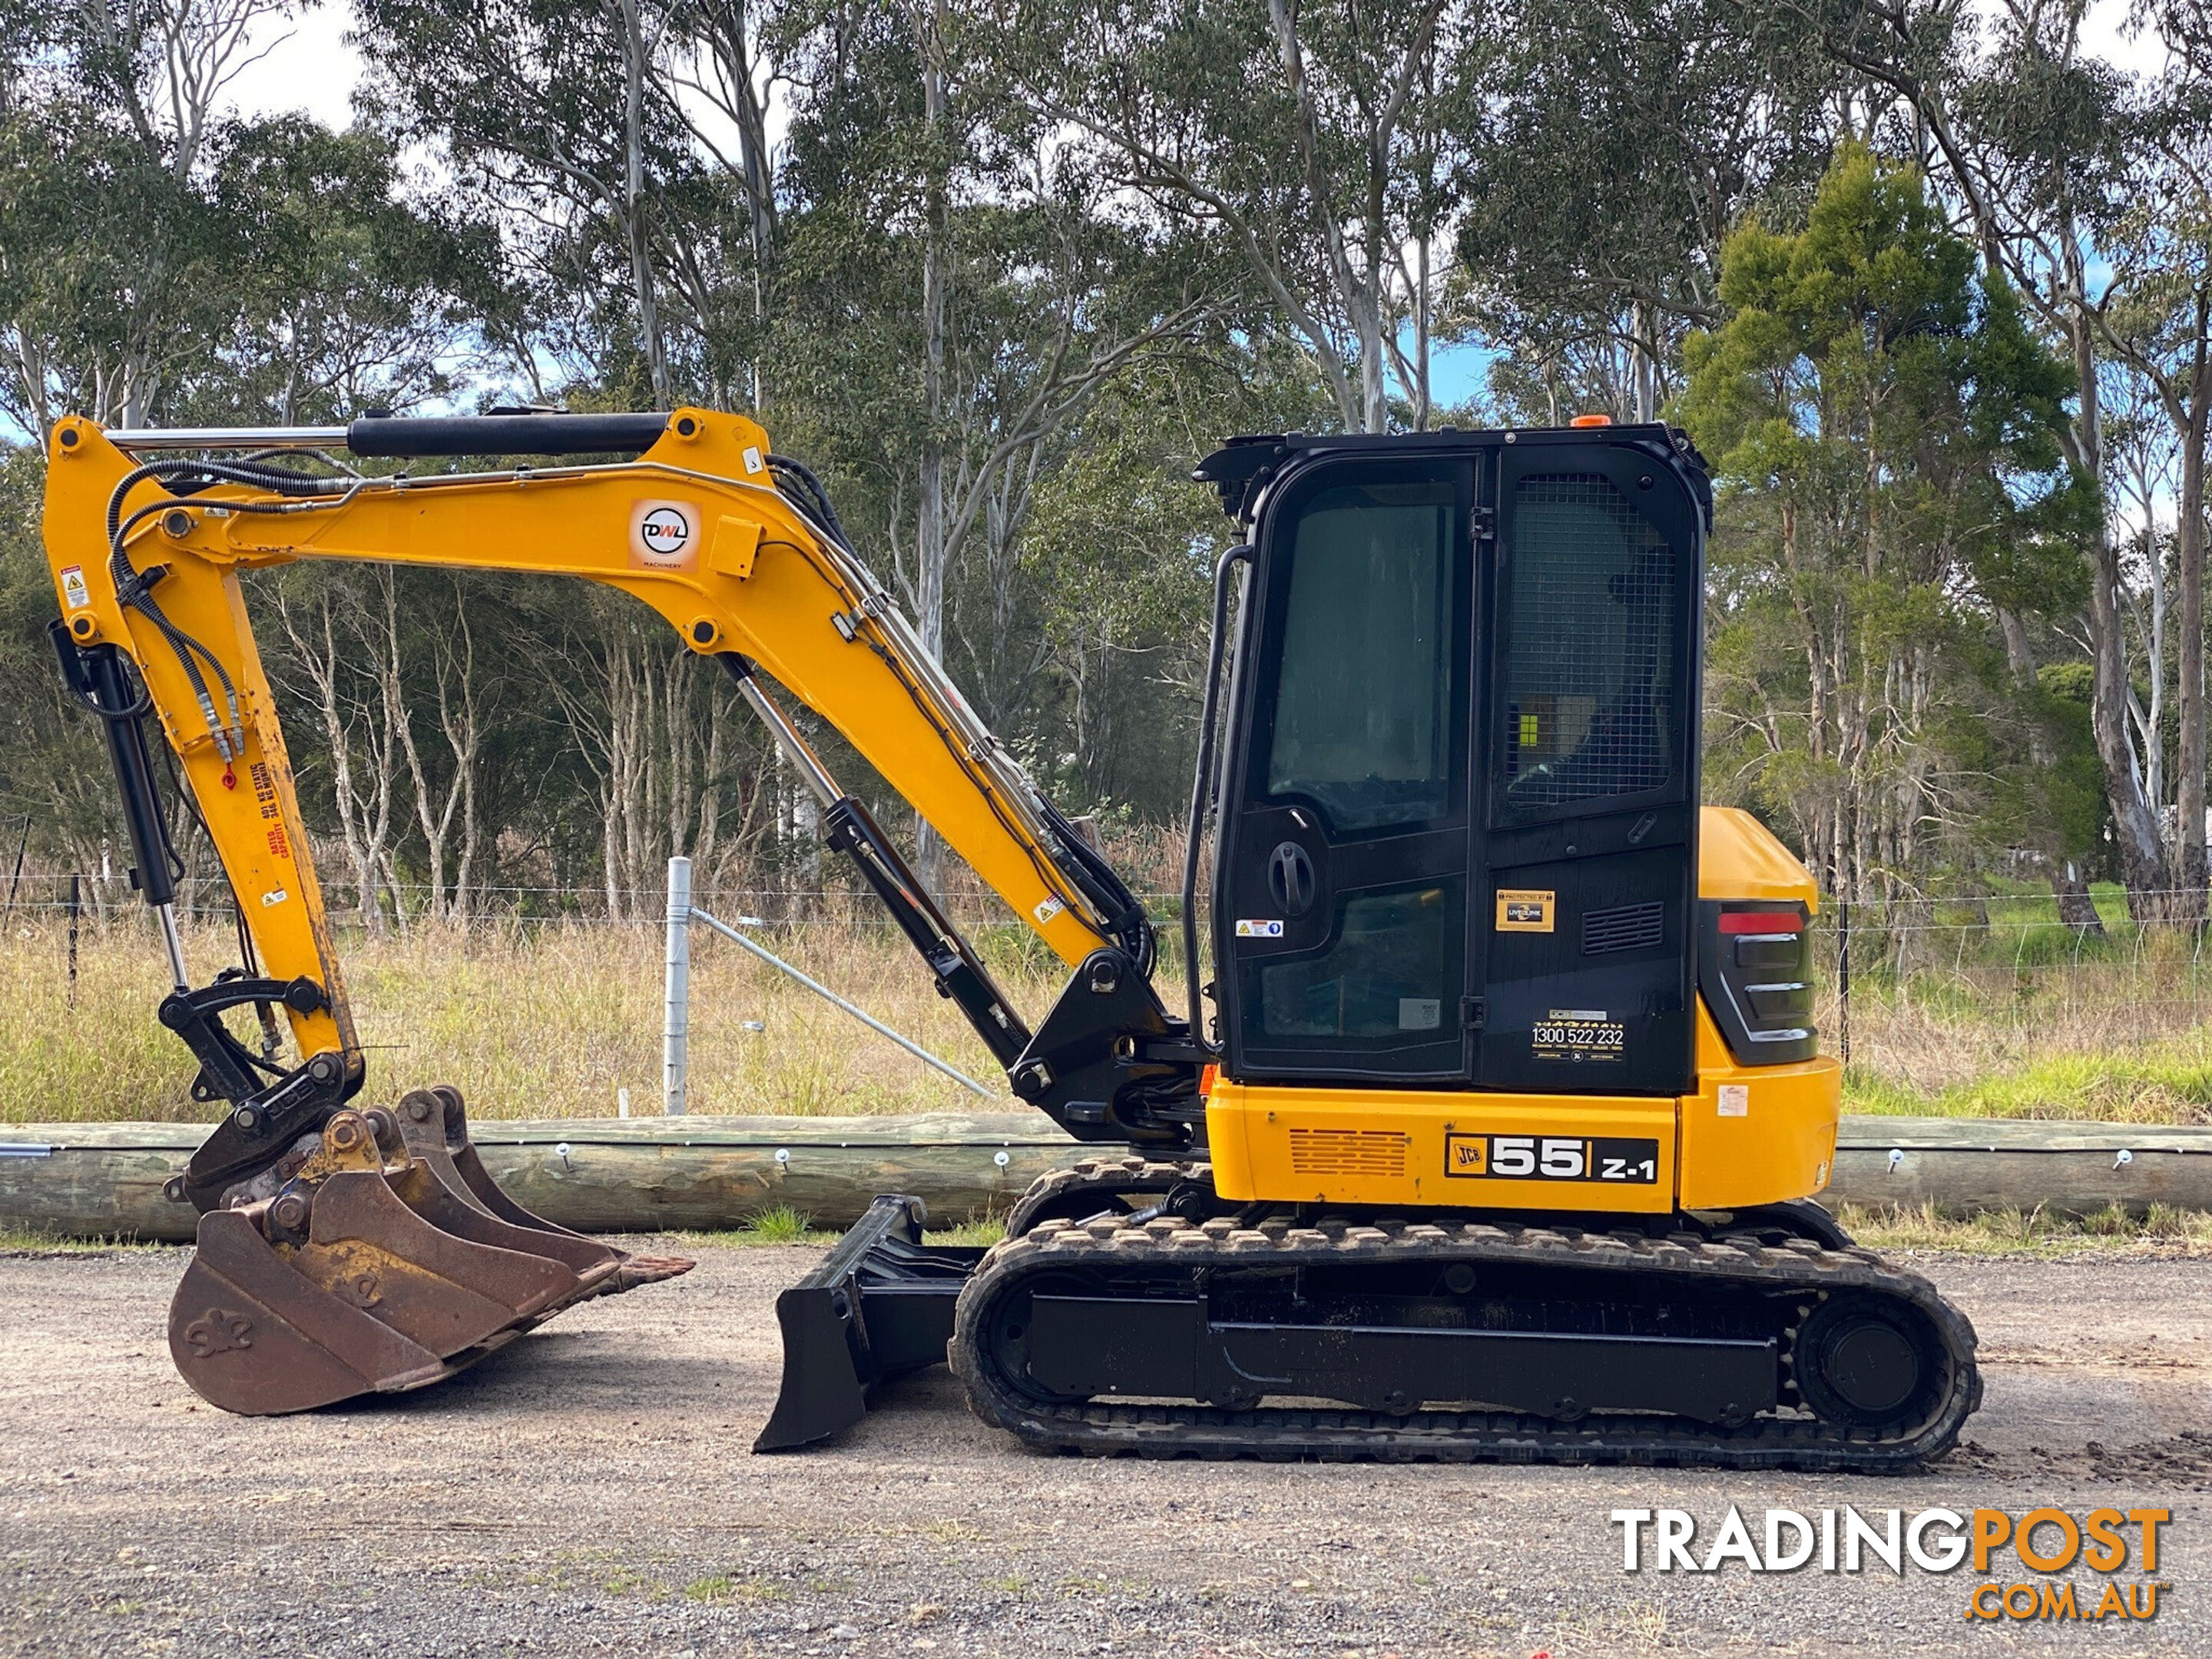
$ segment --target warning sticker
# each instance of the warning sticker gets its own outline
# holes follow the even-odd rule
[[[1048,896],[1034,907],[1032,914],[1039,925],[1048,923],[1066,908],[1065,904],[1057,896]]]
[[[71,610],[87,609],[90,604],[88,588],[81,566],[73,565],[63,568],[60,574],[66,606]]]
[[[1496,931],[1549,933],[1554,931],[1555,894],[1553,890],[1499,890],[1497,895]]]
[[[1602,1064],[1621,1060],[1625,1044],[1624,1023],[1611,1018],[1607,1010],[1553,1009],[1531,1026],[1531,1054],[1537,1060]]]
[[[689,568],[694,562],[698,538],[698,511],[692,503],[672,501],[641,501],[635,505],[631,522],[630,545],[634,559],[644,566],[659,568]]]
[[[1721,1085],[1718,1089],[1717,1115],[1723,1117],[1748,1117],[1748,1085]]]
[[[1279,920],[1267,920],[1238,919],[1234,925],[1236,936],[1241,938],[1279,939],[1284,936],[1285,923]]]

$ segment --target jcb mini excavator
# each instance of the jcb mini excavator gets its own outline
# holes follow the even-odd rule
[[[1942,1452],[1980,1400],[1970,1325],[1923,1280],[1856,1248],[1808,1198],[1827,1182],[1838,1117],[1839,1068],[1816,1051],[1808,933],[1816,894],[1802,867],[1749,816],[1698,805],[1702,559],[1711,495],[1688,441],[1661,426],[1234,440],[1200,466],[1243,538],[1219,562],[1181,919],[1188,1001],[1171,1009],[1154,988],[1157,939],[1143,906],[981,726],[857,554],[817,480],[744,417],[688,407],[671,413],[361,419],[343,428],[112,431],[70,417],[52,434],[45,531],[63,614],[53,632],[67,684],[106,724],[144,896],[159,914],[174,987],[158,1012],[199,1060],[195,1097],[228,1107],[172,1194],[199,1209],[199,1248],[172,1305],[170,1347],[191,1386],[232,1411],[283,1412],[436,1381],[576,1299],[682,1272],[554,1228],[503,1195],[477,1163],[453,1089],[370,1097],[270,692],[248,625],[242,573],[303,558],[567,574],[629,592],[728,672],[822,804],[821,820],[1027,1101],[1101,1155],[1033,1186],[988,1251],[933,1245],[915,1201],[887,1196],[781,1301],[785,1388],[757,1449],[805,1445],[855,1419],[880,1376],[949,1358],[979,1414],[1037,1448],[1164,1455],[1541,1460],[1886,1470]],[[1032,1028],[860,801],[835,781],[781,699],[835,727],[1073,969],[1066,989]],[[143,717],[155,714],[236,895],[245,959],[196,984],[173,915],[174,856]],[[258,1003],[273,1038],[257,1052],[224,1019]],[[1211,831],[1212,908],[1201,927],[1197,860]],[[413,470],[460,457],[510,459],[499,470]],[[405,459],[410,471],[364,475],[345,457]],[[299,1055],[278,1059],[278,1008]]]

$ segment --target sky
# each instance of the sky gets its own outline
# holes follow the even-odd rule
[[[349,125],[349,99],[362,72],[359,55],[343,39],[354,18],[350,0],[325,0],[325,3],[272,31],[264,55],[242,70],[228,90],[231,106],[247,116],[301,111],[336,129]],[[2161,64],[2157,48],[2123,35],[2130,0],[2095,0],[2085,25],[2084,43],[2094,54],[2137,73],[2154,71]],[[1481,389],[1485,372],[1494,354],[1479,344],[1438,349],[1432,363],[1432,395],[1438,404],[1462,404]]]

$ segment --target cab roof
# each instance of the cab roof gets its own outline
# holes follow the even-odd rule
[[[1193,471],[1194,481],[1215,486],[1225,513],[1242,526],[1250,523],[1262,493],[1279,474],[1296,463],[1332,453],[1426,454],[1482,453],[1511,445],[1627,447],[1646,453],[1677,469],[1691,489],[1710,528],[1711,517],[1711,491],[1707,465],[1686,432],[1657,422],[1593,426],[1463,430],[1449,427],[1423,433],[1244,434],[1229,438]]]

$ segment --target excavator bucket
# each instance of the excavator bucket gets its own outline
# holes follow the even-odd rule
[[[459,1092],[445,1089],[411,1092],[396,1110],[338,1111],[276,1191],[203,1216],[197,1253],[171,1304],[171,1354],[188,1384],[215,1406],[247,1415],[313,1409],[359,1395],[409,1390],[454,1374],[578,1299],[687,1272],[689,1261],[639,1258],[542,1220],[498,1191],[469,1145]]]
[[[586,1278],[586,1291],[592,1295],[615,1293],[683,1275],[696,1264],[687,1258],[648,1256],[617,1249],[538,1217],[504,1192],[489,1173],[469,1136],[461,1091],[451,1085],[438,1085],[403,1097],[398,1115],[400,1131],[412,1156],[429,1167],[449,1191],[488,1215],[532,1237],[520,1246],[567,1261]],[[601,1256],[611,1259],[611,1272],[586,1274],[586,1267]]]
[[[776,1310],[783,1342],[783,1381],[772,1415],[753,1445],[755,1453],[793,1449],[819,1441],[860,1420],[867,1411],[871,1389],[886,1377],[945,1361],[960,1289],[987,1251],[980,1247],[924,1244],[925,1206],[916,1196],[879,1195],[817,1267],[779,1296]]]

